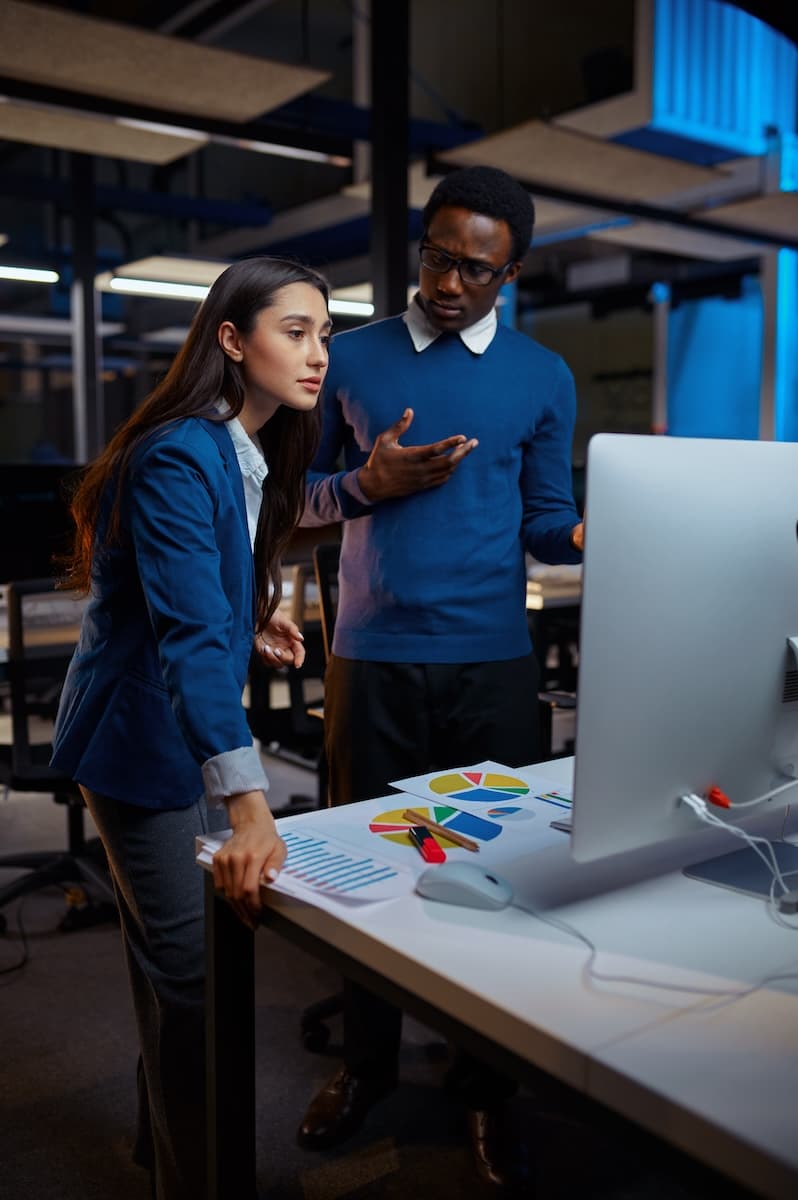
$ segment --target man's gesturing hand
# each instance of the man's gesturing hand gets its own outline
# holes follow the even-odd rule
[[[399,438],[405,434],[413,419],[413,409],[407,408],[399,420],[378,436],[367,462],[358,472],[358,482],[365,496],[372,501],[402,496],[441,485],[449,479],[461,462],[478,444],[476,439],[467,439],[462,435],[456,435],[430,445],[404,447],[399,444]]]

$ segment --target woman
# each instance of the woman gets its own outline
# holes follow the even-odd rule
[[[194,835],[230,826],[234,832],[213,860],[214,880],[247,924],[258,919],[261,880],[275,878],[286,856],[264,794],[268,786],[241,702],[252,642],[267,662],[300,664],[305,654],[297,627],[280,613],[280,556],[303,508],[304,474],[318,443],[317,399],[327,369],[330,323],[325,280],[307,268],[278,259],[254,258],[230,266],[213,284],[168,375],[118,432],[85,475],[72,507],[78,531],[67,583],[91,595],[65,685],[55,730],[53,764],[77,780],[105,847],[115,886],[140,1038],[138,1162],[151,1166],[157,1200],[195,1200],[204,1193],[204,958],[202,873],[194,864]]]

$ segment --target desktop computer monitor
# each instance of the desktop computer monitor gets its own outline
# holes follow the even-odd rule
[[[600,434],[588,447],[586,513],[571,849],[575,860],[587,861],[681,837],[703,827],[699,817],[679,798],[718,787],[736,804],[756,799],[798,775],[798,663],[789,638],[798,638],[798,444]],[[798,785],[753,808],[710,811],[735,824],[748,815],[798,799]],[[742,845],[729,837],[731,851]]]

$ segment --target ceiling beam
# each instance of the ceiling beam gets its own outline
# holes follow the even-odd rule
[[[265,227],[272,220],[272,209],[266,205],[245,204],[186,195],[94,185],[94,208],[100,215],[105,210],[142,213],[178,219],[192,219],[239,227]],[[34,202],[55,203],[67,211],[73,207],[73,193],[68,180],[1,172],[0,177],[0,194]]]
[[[272,143],[279,146],[293,147],[340,159],[340,166],[348,165],[352,154],[351,139],[327,132],[310,131],[299,126],[261,120],[241,121],[221,120],[207,116],[191,115],[74,91],[32,83],[0,75],[0,95],[23,102],[68,110],[113,121],[124,120],[139,122],[183,132],[187,130],[204,135],[212,140],[246,149],[246,143]]]
[[[158,27],[158,32],[186,37],[201,44],[209,44],[272,4],[275,0],[246,0],[242,3],[232,5],[228,2],[221,5],[215,0],[195,0],[184,9],[174,15]]]

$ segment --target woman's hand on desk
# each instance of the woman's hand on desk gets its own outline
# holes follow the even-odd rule
[[[305,658],[305,650],[302,633],[294,622],[278,609],[272,616],[268,624],[255,634],[255,647],[262,661],[274,667],[290,665],[301,667]]]
[[[286,847],[278,833],[263,791],[257,790],[227,797],[226,804],[233,834],[213,857],[213,875],[215,887],[224,892],[237,916],[250,928],[254,928],[262,908],[260,889],[263,882],[276,878],[286,857]]]

